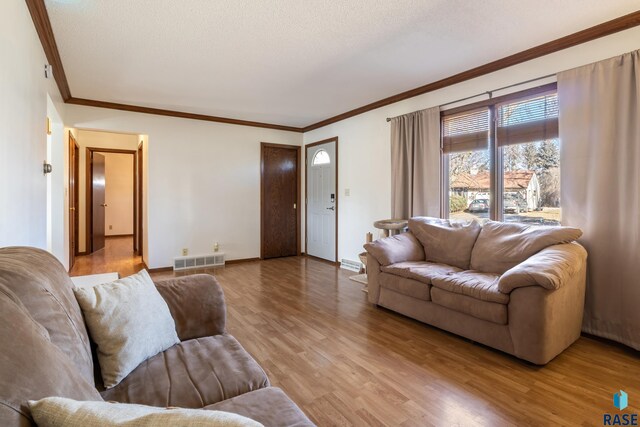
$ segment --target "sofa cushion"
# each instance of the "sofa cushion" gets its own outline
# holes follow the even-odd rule
[[[425,254],[425,260],[449,265],[468,270],[470,262],[472,250],[481,230],[481,226],[476,221],[466,222],[459,222],[427,217],[416,217],[409,220],[409,228],[423,245]]]
[[[501,274],[535,254],[546,247],[562,243],[569,243],[576,240],[582,235],[582,231],[576,228],[551,226],[535,226],[513,223],[506,223],[489,221],[484,224],[472,251],[470,268],[474,270]]]
[[[428,301],[430,300],[430,285],[419,281],[393,274],[382,272],[379,276],[379,283],[381,287],[418,299]]]
[[[219,410],[207,411],[199,409],[169,408],[162,408],[143,405],[105,402],[87,402],[58,397],[50,397],[36,401],[30,401],[29,406],[34,419],[39,427],[78,427],[95,426],[108,427],[129,426],[142,427],[177,426],[246,427],[264,427],[260,423],[240,415]]]
[[[159,293],[146,270],[142,270],[138,273],[116,281],[85,288],[76,288],[75,293],[84,315],[93,340],[97,346],[97,353],[104,386],[108,388],[115,386],[141,363],[148,358],[157,354],[180,342],[177,336],[174,320],[165,301]]]
[[[60,396],[83,400],[102,400],[92,383],[87,382],[76,366],[61,349],[50,341],[48,332],[38,324],[19,300],[9,289],[0,284],[0,343],[2,343],[2,353],[0,359],[0,426],[30,425],[30,413],[28,407],[28,400],[39,399],[49,396]]]
[[[254,391],[205,407],[206,410],[219,410],[239,414],[259,422],[266,426],[273,427],[310,427],[314,425],[298,407],[281,389],[273,387],[268,387]]]
[[[52,343],[68,356],[82,377],[92,385],[94,382],[93,360],[88,336],[80,308],[73,293],[73,284],[64,268],[56,258],[45,250],[27,247],[0,247],[0,284],[4,284],[9,289],[19,298],[34,319],[48,331]]]
[[[189,408],[200,408],[254,390],[268,386],[269,382],[264,371],[244,349],[237,340],[230,335],[225,334],[184,341],[146,360],[116,386],[101,393],[105,400],[165,407],[174,406]]]
[[[462,272],[452,273],[432,278],[432,286],[451,292],[471,297],[481,301],[487,301],[502,304],[508,304],[510,295],[501,293],[498,288],[498,282],[499,276],[492,273],[485,273],[474,271],[460,271]]]
[[[364,245],[365,250],[370,254],[383,266],[392,264],[403,261],[420,261],[424,260],[424,251],[421,244],[411,232],[407,232],[373,241]]]
[[[382,271],[388,273],[420,281],[426,284],[430,284],[433,277],[444,275],[449,273],[463,271],[460,269],[452,266],[423,261],[417,262],[405,262],[397,263],[387,266],[381,268]]]
[[[508,316],[508,306],[503,304],[480,300],[473,297],[457,293],[450,292],[440,288],[432,287],[431,292],[431,296],[433,303],[461,313],[467,314],[476,318],[503,325],[507,324]]]

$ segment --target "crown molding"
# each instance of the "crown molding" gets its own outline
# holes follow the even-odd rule
[[[110,102],[71,97],[65,103],[76,105],[87,106],[110,109],[135,112],[140,113],[189,119],[230,124],[287,131],[302,133],[303,129],[298,127],[243,120],[193,113],[170,110]]]
[[[166,116],[214,122],[304,133],[388,105],[488,74],[584,43],[640,25],[640,10],[569,35],[442,79],[374,102],[304,127],[297,127],[236,119],[133,105],[72,97],[44,1],[45,0],[25,0],[48,61],[52,65],[55,80],[65,103],[111,109]]]
[[[640,10],[569,35],[514,54],[425,85],[380,100],[307,126],[302,129],[306,132],[385,106],[420,95],[440,89],[491,73],[562,50],[640,25]]]
[[[54,78],[56,82],[62,97],[65,102],[72,97],[59,53],[44,1],[45,0],[26,0],[27,6],[32,18],[35,28],[40,40],[48,62],[52,66]]]

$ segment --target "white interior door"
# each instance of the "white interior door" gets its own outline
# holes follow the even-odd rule
[[[336,179],[336,142],[333,141],[318,145],[307,149],[307,228],[306,233],[307,237],[306,248],[306,254],[331,261],[336,261],[336,216],[337,202]]]

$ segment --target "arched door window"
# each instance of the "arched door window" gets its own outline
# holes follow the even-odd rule
[[[321,149],[316,152],[313,158],[312,163],[313,166],[320,165],[330,164],[331,160],[329,155],[326,150]]]

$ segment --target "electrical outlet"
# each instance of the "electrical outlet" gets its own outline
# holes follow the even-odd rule
[[[182,251],[182,256],[188,256],[188,248],[183,248]]]
[[[109,230],[112,230],[113,228],[113,226],[111,225],[109,225]]]

